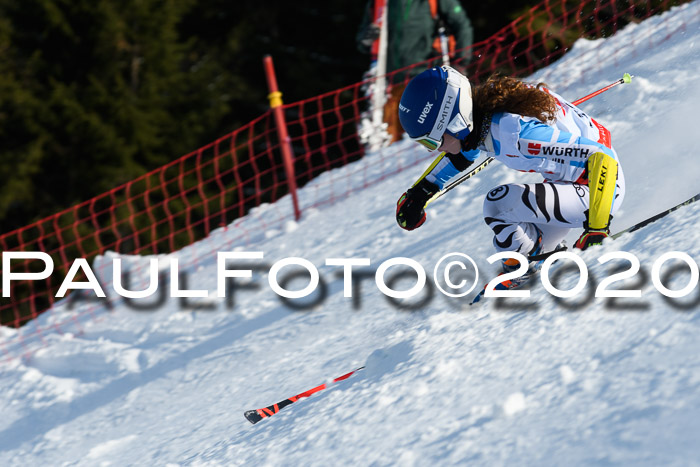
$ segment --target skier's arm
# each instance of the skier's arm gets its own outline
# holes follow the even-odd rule
[[[441,153],[414,184],[407,191],[402,194],[397,203],[396,218],[400,227],[406,230],[412,230],[421,226],[426,220],[425,206],[428,200],[443,187],[447,180],[470,166],[473,162],[473,158],[478,157],[479,151],[472,152],[465,152],[455,155]]]
[[[471,151],[464,151],[458,154],[453,154],[441,153],[433,162],[418,180],[414,184],[414,186],[423,179],[427,179],[430,182],[436,184],[441,190],[449,180],[472,165],[472,164],[478,157],[481,151],[477,150]]]

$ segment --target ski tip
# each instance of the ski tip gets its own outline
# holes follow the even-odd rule
[[[622,78],[624,83],[630,83],[633,76],[634,75],[632,75],[628,73],[624,73],[623,78]]]
[[[245,417],[251,424],[255,424],[263,419],[258,413],[257,410],[249,410],[244,412]]]

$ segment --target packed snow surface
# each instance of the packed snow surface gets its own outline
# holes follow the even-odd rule
[[[388,259],[403,257],[419,262],[432,284],[433,266],[447,253],[460,252],[474,258],[481,274],[478,288],[495,275],[496,267],[485,260],[492,254],[491,233],[481,218],[483,195],[497,184],[540,180],[494,164],[429,207],[427,224],[412,233],[399,230],[394,221],[395,200],[425,169],[422,163],[324,208],[306,209],[300,222],[280,221],[278,212],[292,209],[288,198],[256,209],[236,225],[263,233],[244,246],[230,242],[236,228],[223,229],[173,255],[154,258],[166,273],[171,259],[178,259],[189,290],[207,290],[207,298],[123,301],[107,286],[111,309],[102,302],[62,302],[40,318],[43,341],[28,356],[5,363],[0,374],[0,465],[365,465],[530,464],[541,465],[689,465],[700,460],[700,323],[698,286],[685,298],[667,299],[652,284],[652,267],[662,254],[675,250],[700,261],[700,203],[692,204],[643,229],[582,253],[592,284],[574,298],[554,299],[537,280],[528,299],[488,300],[469,308],[469,298],[449,298],[433,287],[397,306],[379,290],[372,273]],[[597,41],[579,40],[565,58],[532,76],[573,101],[631,72],[636,78],[585,103],[581,107],[610,129],[627,178],[627,196],[612,225],[616,232],[700,192],[700,152],[697,117],[700,101],[700,2],[696,1]],[[309,306],[294,308],[281,300],[268,283],[270,267],[286,257],[301,257],[317,267],[325,288],[302,300]],[[628,289],[641,289],[641,297],[611,300],[588,295],[625,260],[599,264],[598,257],[620,251],[632,252],[641,262],[641,272],[621,284]],[[262,251],[263,260],[240,260],[239,266],[256,265],[251,279],[238,279],[229,299],[217,298],[217,251]],[[243,418],[244,410],[269,406],[361,366],[367,368],[253,426]],[[342,267],[326,265],[326,258],[366,258],[371,261],[352,298],[344,297]],[[5,351],[20,353],[34,323],[19,331],[6,329],[0,335]],[[133,289],[145,288],[149,258],[124,257],[123,264],[134,272]],[[682,289],[692,278],[686,263],[669,261],[662,270],[681,264],[677,272],[664,280],[668,289]],[[51,322],[85,314],[91,317],[73,332],[51,332]],[[406,140],[388,149],[399,161],[425,150]],[[573,289],[579,275],[561,265],[558,288]],[[112,284],[106,268],[115,255],[105,255],[93,264],[104,284]],[[327,179],[352,167],[325,174],[301,190],[301,197]],[[302,289],[309,281],[307,273],[285,284],[291,290]],[[415,273],[392,285],[405,291],[415,283]],[[374,154],[356,164],[370,164]]]

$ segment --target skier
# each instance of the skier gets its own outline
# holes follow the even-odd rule
[[[398,199],[396,215],[398,224],[406,230],[413,230],[425,223],[425,203],[444,186],[448,180],[471,165],[482,151],[515,170],[540,173],[546,178],[542,183],[506,184],[495,187],[486,196],[483,207],[484,220],[494,233],[493,243],[497,251],[514,251],[530,257],[553,251],[572,228],[583,226],[584,231],[574,246],[583,250],[601,243],[609,234],[610,220],[623,201],[625,189],[624,176],[608,130],[580,109],[540,84],[535,87],[514,78],[494,75],[482,85],[472,88],[467,78],[448,66],[425,70],[410,81],[400,101],[398,118],[410,138],[432,150],[443,151],[418,181]],[[543,260],[530,260],[527,273],[519,278],[504,282],[500,288],[513,288],[525,283],[539,268]],[[519,262],[510,258],[502,262],[503,272],[518,270]]]

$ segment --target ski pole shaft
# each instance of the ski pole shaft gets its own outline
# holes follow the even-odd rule
[[[331,384],[344,380],[350,377],[351,375],[364,368],[363,366],[336,378],[332,382],[328,384],[325,383],[289,398],[267,407],[253,410],[249,410],[244,413],[245,418],[251,423],[254,424],[265,418],[269,417],[279,412],[283,408],[293,403],[302,398],[307,397],[315,393],[325,389]]]
[[[622,78],[596,91],[573,102],[572,103],[577,106],[582,103],[620,84],[626,83],[630,83],[633,76],[628,73],[625,73]]]
[[[454,181],[438,192],[426,202],[426,206],[438,199],[446,193],[450,191],[454,188],[485,168],[489,164],[495,159],[493,157],[489,157],[478,166],[460,178]],[[631,82],[632,75],[625,73],[622,78],[596,91],[573,102],[574,105],[578,105],[620,84]],[[441,153],[438,157],[442,157],[445,153]]]
[[[622,235],[626,233],[630,233],[640,229],[668,215],[684,206],[700,200],[700,193],[699,193],[685,201],[674,206],[664,211],[642,221],[628,228],[613,235],[612,236],[613,239],[617,239]]]
[[[486,159],[476,167],[469,172],[453,182],[448,185],[440,191],[436,193],[426,202],[425,207],[445,194],[453,189],[458,185],[480,172],[482,170],[494,160],[494,157],[489,157]]]

